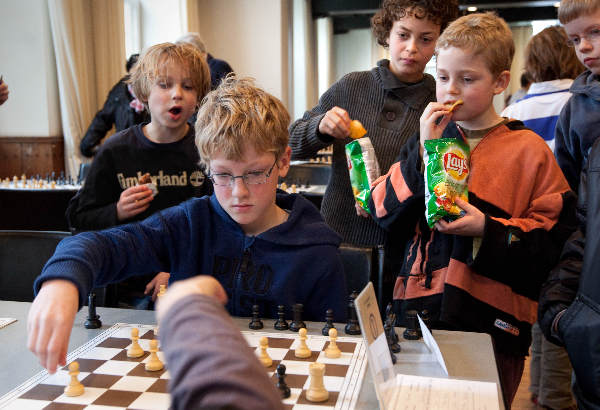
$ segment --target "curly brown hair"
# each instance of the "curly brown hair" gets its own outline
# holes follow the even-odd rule
[[[399,20],[407,16],[413,16],[419,19],[427,19],[440,26],[440,34],[448,24],[458,16],[458,0],[384,0],[380,10],[372,17],[371,22],[372,29],[378,43],[385,47],[389,47],[388,38],[394,22]]]
[[[526,47],[525,56],[525,70],[529,75],[533,82],[539,82],[570,78],[574,79],[586,69],[578,59],[576,55],[575,50],[567,45],[567,36],[563,28],[559,26],[551,26],[532,37]]]

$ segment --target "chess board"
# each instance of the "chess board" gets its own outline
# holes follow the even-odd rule
[[[45,409],[169,409],[170,401],[167,385],[169,379],[168,362],[163,370],[156,372],[145,371],[145,364],[149,356],[149,342],[154,337],[153,326],[118,323],[69,354],[66,366],[52,375],[42,371],[4,396],[0,398],[0,409],[17,409],[22,410]],[[286,382],[291,390],[291,397],[282,401],[287,409],[353,409],[357,401],[367,364],[366,349],[362,338],[339,336],[337,342],[343,356],[336,359],[325,358],[324,351],[328,345],[328,338],[320,335],[308,335],[307,344],[313,353],[310,358],[300,359],[293,356],[299,335],[289,332],[241,331],[249,345],[257,349],[261,337],[266,336],[269,340],[268,353],[273,360],[272,366],[265,369],[275,385],[277,380],[276,367],[280,362],[286,366]],[[309,385],[308,376],[308,364],[315,361],[327,364],[323,383],[329,392],[329,399],[321,403],[313,403],[306,400],[306,391]],[[74,360],[78,361],[80,368],[79,379],[85,387],[85,393],[77,397],[66,397],[63,390],[69,381],[67,365]],[[130,338],[132,326],[139,329],[140,345],[146,352],[141,358],[128,358],[126,352],[131,342]],[[159,349],[158,356],[164,363],[164,356]]]

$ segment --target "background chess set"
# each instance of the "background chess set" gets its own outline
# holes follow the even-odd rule
[[[169,379],[168,362],[163,370],[155,372],[146,371],[144,367],[149,357],[149,341],[154,338],[154,326],[117,323],[67,356],[67,365],[76,359],[80,366],[79,379],[85,387],[84,395],[74,397],[64,396],[64,389],[70,380],[66,366],[52,375],[43,371],[0,398],[0,409],[41,409],[47,406],[61,404],[61,408],[83,408],[101,408],[109,405],[113,409],[121,408],[148,409],[168,409],[171,400],[166,387]],[[274,364],[265,369],[275,385],[277,381],[276,368],[280,362],[287,367],[285,380],[291,391],[291,397],[282,401],[288,409],[352,409],[356,404],[366,369],[366,348],[362,338],[339,336],[336,343],[342,352],[341,358],[333,359],[326,358],[324,352],[329,343],[329,338],[321,335],[309,335],[306,342],[312,353],[310,358],[302,359],[294,357],[294,350],[298,342],[298,334],[283,332],[241,331],[250,346],[258,349],[260,337],[267,336],[270,344],[267,351]],[[324,380],[325,387],[329,392],[329,399],[321,404],[306,401],[306,390],[309,386],[308,367],[310,362],[325,362],[326,368]],[[128,358],[126,352],[131,343],[131,330],[134,326],[139,329],[139,343],[146,353],[138,358]],[[163,353],[158,351],[159,358],[164,361]]]

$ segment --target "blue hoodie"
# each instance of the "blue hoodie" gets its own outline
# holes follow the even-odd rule
[[[179,205],[162,211],[140,222],[120,226],[101,231],[83,233],[63,240],[34,283],[36,294],[44,281],[57,278],[71,280],[78,287],[80,307],[91,289],[139,275],[162,271],[171,273],[170,282],[202,274],[211,275],[218,279],[227,292],[229,299],[227,307],[231,314],[237,316],[251,316],[253,304],[258,304],[263,317],[276,317],[277,305],[285,305],[288,318],[294,303],[304,303],[304,319],[322,321],[328,308],[333,309],[336,321],[346,318],[346,304],[347,296],[344,273],[338,249],[340,238],[324,222],[319,212],[309,201],[298,195],[277,193],[276,204],[290,213],[287,221],[256,236],[246,236],[241,228],[221,207],[215,196],[191,199]]]
[[[593,74],[588,70],[577,77],[569,90],[573,95],[562,110],[556,127],[555,144],[555,155],[558,163],[574,192],[578,191],[579,180],[581,171],[587,159],[591,146],[600,134],[600,77]]]

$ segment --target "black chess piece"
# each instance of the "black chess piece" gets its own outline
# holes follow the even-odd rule
[[[277,314],[278,318],[274,324],[274,328],[277,330],[288,330],[289,328],[287,321],[285,319],[285,313],[284,309],[285,309],[283,305],[279,305]]]
[[[283,364],[279,364],[276,369],[277,375],[277,382],[276,387],[281,391],[283,399],[288,398],[289,398],[291,394],[291,391],[289,387],[286,383],[285,381],[286,371],[286,366]]]
[[[421,315],[420,315],[423,322],[430,332],[432,331],[431,324],[431,318],[428,310],[427,309],[423,309],[425,310],[422,310]]]
[[[390,312],[386,317],[384,324],[384,332],[386,336],[387,343],[391,353],[398,353],[402,350],[398,342],[398,337],[395,331],[394,325],[395,319],[395,313]]]
[[[95,299],[96,296],[94,292],[90,292],[88,299],[88,316],[83,326],[88,329],[96,329],[101,327],[103,325],[99,319],[100,316],[96,314],[96,310]]]
[[[291,331],[298,332],[300,328],[306,328],[306,326],[302,319],[303,305],[300,303],[295,303],[292,308],[293,312],[293,320],[290,324],[289,328]]]
[[[329,331],[331,328],[335,328],[335,327],[333,323],[333,310],[331,309],[327,309],[326,312],[326,317],[325,315],[326,322],[323,328],[322,329],[322,335],[327,336],[329,336]]]
[[[417,310],[407,310],[406,313],[406,328],[403,334],[403,337],[408,340],[419,340],[422,336],[419,325],[417,315]]]
[[[259,306],[255,304],[255,305],[252,306],[252,319],[250,323],[249,324],[249,328],[253,330],[263,329],[264,325],[259,316]]]
[[[356,291],[351,293],[349,298],[348,309],[348,319],[347,323],[345,327],[345,333],[351,335],[360,335],[361,333],[360,325],[359,325],[356,311],[354,301],[358,295]]]

